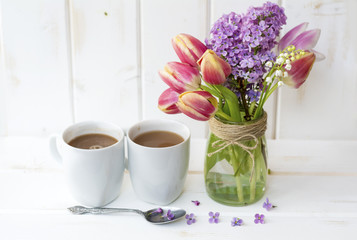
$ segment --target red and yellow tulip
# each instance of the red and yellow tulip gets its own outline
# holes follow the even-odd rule
[[[179,93],[170,88],[168,89],[167,89],[159,96],[158,103],[158,108],[165,113],[170,114],[175,114],[180,113],[180,111],[177,106],[176,104],[178,101]]]
[[[205,91],[188,91],[180,94],[177,104],[178,109],[183,113],[188,116],[194,119],[202,121],[206,121],[215,115],[218,105],[216,98],[212,96],[209,92]]]
[[[164,69],[159,71],[159,74],[161,78],[167,85],[178,93],[182,93],[186,91],[192,91],[197,89],[200,85],[201,81],[200,74],[197,68],[191,66],[187,64],[178,62],[170,62],[165,65]]]
[[[231,67],[229,63],[228,63],[218,56],[216,54],[213,50],[208,49],[199,60],[198,63],[201,69],[202,75],[205,82],[216,85],[221,84],[227,81],[227,77],[231,74]]]
[[[299,88],[306,80],[309,75],[309,74],[316,59],[316,55],[314,53],[310,52],[306,52],[300,57],[291,62],[291,69],[287,71],[288,75],[287,77],[283,77],[282,81],[287,85],[295,88]]]
[[[173,38],[172,40],[172,44],[174,49],[180,60],[184,63],[186,63],[194,67],[198,67],[197,62],[201,57],[203,54],[207,49],[207,48],[201,41],[194,37],[188,34],[185,34],[181,33]]]

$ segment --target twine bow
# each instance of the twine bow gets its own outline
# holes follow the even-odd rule
[[[248,153],[252,162],[252,169],[250,179],[251,182],[254,173],[255,167],[255,161],[254,154],[250,151],[257,148],[258,144],[258,137],[263,136],[266,130],[267,120],[267,115],[265,111],[263,115],[258,121],[245,125],[238,125],[226,124],[213,118],[209,119],[209,124],[211,132],[221,139],[212,143],[212,148],[219,148],[213,152],[207,154],[208,158],[215,154],[230,146],[234,145],[238,146]],[[242,141],[246,141],[248,140],[254,140],[255,143],[254,146],[249,146],[242,143]]]

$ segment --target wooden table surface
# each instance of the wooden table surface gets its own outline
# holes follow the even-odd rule
[[[184,219],[168,225],[153,225],[147,222],[141,216],[129,213],[105,215],[71,215],[65,208],[77,205],[68,192],[62,168],[50,158],[47,138],[17,137],[0,138],[0,239],[34,239],[38,240],[57,239],[146,239],[299,239],[354,239],[357,233],[357,141],[300,141],[274,140],[268,141],[270,175],[268,176],[267,191],[265,197],[256,203],[245,207],[230,207],[216,203],[206,195],[202,170],[205,145],[205,140],[192,140],[190,168],[183,193],[171,206],[183,208],[189,213],[195,213],[197,222],[189,226]],[[137,199],[131,185],[129,174],[126,171],[120,196],[107,207],[120,207],[147,210],[155,206]],[[209,211],[220,212],[220,223],[210,225],[208,215]],[[265,214],[266,224],[254,224],[254,217],[256,213]],[[262,206],[266,197],[277,207],[267,212]],[[244,224],[239,227],[232,227],[230,223],[233,217],[243,218]],[[197,207],[190,201],[198,200],[202,203]]]

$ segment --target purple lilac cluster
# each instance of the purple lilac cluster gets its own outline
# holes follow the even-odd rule
[[[272,49],[277,43],[275,39],[279,35],[282,25],[286,24],[287,17],[284,13],[284,9],[273,3],[267,2],[261,7],[250,7],[245,15],[240,15],[233,12],[223,16],[215,22],[211,30],[211,38],[205,40],[207,47],[213,50],[230,64],[232,68],[232,74],[233,78],[230,81],[231,85],[237,82],[238,79],[243,79],[247,81],[249,85],[244,87],[248,90],[252,90],[261,89],[262,85],[262,77],[265,72],[265,63],[270,60],[275,60],[275,55]],[[259,98],[259,93],[254,92],[248,93],[248,97],[252,100]]]

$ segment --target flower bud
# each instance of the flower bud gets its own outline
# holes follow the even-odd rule
[[[167,85],[178,93],[182,93],[186,91],[192,91],[197,89],[200,85],[201,81],[200,74],[197,68],[195,68],[189,65],[184,63],[174,62],[170,62],[165,65],[164,69],[159,71],[159,74],[161,78]]]
[[[168,114],[173,114],[180,113],[180,111],[177,106],[176,104],[178,100],[179,95],[180,94],[173,90],[174,89],[168,88],[170,89],[166,89],[160,96],[158,100],[158,108],[162,111]]]
[[[174,49],[180,60],[184,63],[186,63],[194,67],[197,67],[197,62],[203,54],[207,49],[207,47],[200,41],[196,38],[188,34],[179,34],[172,39],[172,44]]]
[[[287,70],[288,76],[283,78],[282,81],[287,85],[295,88],[299,88],[306,80],[311,70],[316,58],[315,54],[311,52],[306,52],[306,54],[305,54],[298,59],[295,60],[291,62],[291,68],[288,72]]]
[[[209,92],[205,91],[191,91],[180,94],[177,104],[178,109],[183,113],[188,116],[196,120],[206,121],[213,117],[217,109],[218,104],[216,99]]]
[[[231,73],[231,66],[224,60],[218,56],[216,54],[213,50],[208,49],[203,55],[198,62],[200,66],[204,81],[210,84],[218,85],[223,83],[226,82],[227,78]]]

